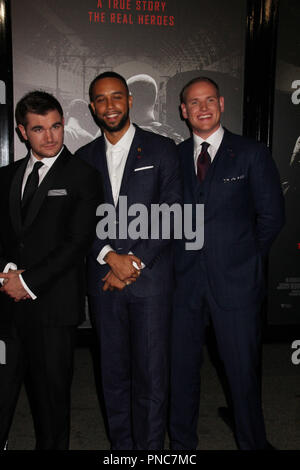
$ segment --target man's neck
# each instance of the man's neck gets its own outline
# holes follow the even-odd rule
[[[204,132],[200,134],[201,133],[193,133],[197,136],[203,139],[204,140],[205,140],[212,136],[218,131],[219,131],[219,130],[221,126],[221,124],[219,124],[218,128],[213,130],[214,131],[206,133]]]
[[[41,157],[41,156],[36,154],[31,148],[30,153],[30,155],[31,159],[45,162],[48,161],[52,161],[53,158],[53,161],[60,155],[64,147],[64,145],[62,145],[61,149],[59,151],[56,155],[49,157]]]

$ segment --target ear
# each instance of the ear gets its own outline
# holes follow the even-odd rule
[[[92,112],[95,116],[96,113],[95,112],[95,107],[94,102],[90,102],[90,107],[92,111]]]
[[[131,95],[129,95],[128,100],[129,108],[131,109],[132,108],[133,100],[133,96]]]
[[[180,106],[181,106],[182,115],[184,119],[188,119],[186,107],[187,106],[183,103],[182,102]]]
[[[224,97],[221,96],[219,99],[220,109],[223,114],[224,111]]]
[[[23,139],[27,141],[28,139],[25,127],[22,125],[20,124],[17,126],[19,130],[20,131],[23,138]]]

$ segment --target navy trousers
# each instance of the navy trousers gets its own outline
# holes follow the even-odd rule
[[[106,292],[103,296],[89,296],[91,314],[93,315],[100,347],[101,372],[103,391],[112,450],[144,450],[163,449],[166,424],[169,372],[171,294],[160,295],[140,298],[134,296],[130,291],[129,287],[120,292]]]
[[[197,280],[183,300],[184,296],[179,286],[175,296],[172,324],[171,396],[170,423],[170,433],[172,449],[182,450],[187,449],[191,450],[196,449],[198,444],[197,427],[199,413],[200,393],[200,370],[202,362],[202,353],[205,337],[205,329],[209,312],[215,331],[220,356],[224,364],[231,392],[234,411],[236,438],[239,448],[245,450],[264,449],[267,445],[261,401],[261,395],[259,375],[259,369],[261,338],[261,324],[258,305],[253,305],[246,309],[232,310],[224,310],[219,307],[211,294],[203,264],[200,262]]]

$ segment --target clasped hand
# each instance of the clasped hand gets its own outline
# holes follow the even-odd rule
[[[106,255],[105,260],[110,267],[111,268],[107,275],[101,280],[104,281],[103,291],[111,290],[112,291],[115,289],[119,290],[123,290],[125,287],[133,282],[135,282],[141,273],[141,269],[142,265],[141,260],[135,256],[130,254],[118,254],[114,252],[110,252]],[[133,266],[133,262],[135,262],[139,269],[138,269]]]
[[[29,299],[31,298],[23,286],[20,280],[19,274],[25,271],[23,270],[10,270],[6,273],[0,273],[0,278],[4,279],[2,287],[1,286],[0,291],[11,297],[15,302],[19,302],[21,300]]]

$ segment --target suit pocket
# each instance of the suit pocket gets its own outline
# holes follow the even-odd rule
[[[134,172],[142,171],[151,170],[154,168],[154,165],[148,165],[150,166],[139,167],[134,169]]]

